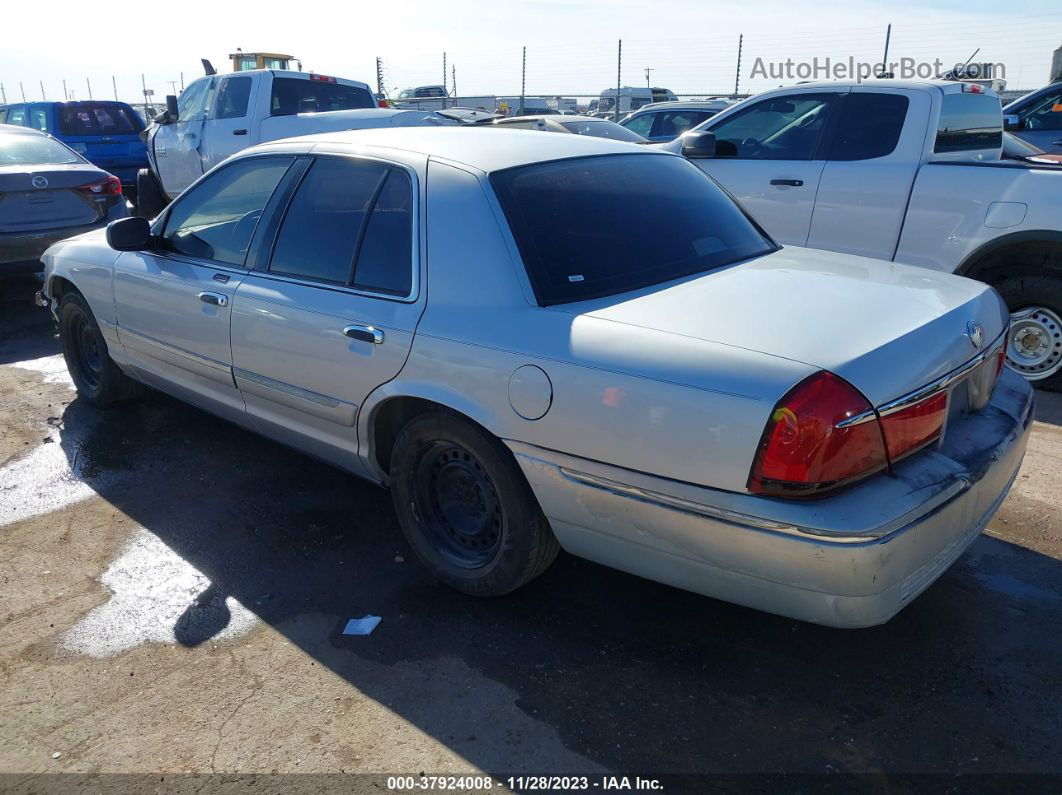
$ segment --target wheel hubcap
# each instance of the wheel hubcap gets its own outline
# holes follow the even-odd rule
[[[480,463],[468,450],[452,442],[434,442],[426,448],[416,468],[414,494],[417,513],[437,551],[449,562],[462,568],[472,569],[484,566],[494,557],[500,545],[503,521],[500,502],[492,482]]]
[[[1040,380],[1055,374],[1062,366],[1062,319],[1052,310],[1042,307],[1030,307],[1011,313],[1007,355],[1008,364],[1031,380]]]

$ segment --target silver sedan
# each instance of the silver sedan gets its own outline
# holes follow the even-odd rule
[[[33,129],[0,124],[0,276],[42,270],[40,255],[55,241],[102,227],[129,214],[119,179],[96,167],[70,148],[42,132]]]
[[[66,360],[82,399],[100,406],[118,403],[146,383],[391,489],[401,526],[420,560],[440,581],[471,595],[505,594],[544,572],[560,549],[681,588],[805,620],[849,628],[884,622],[934,581],[979,534],[1005,496],[1021,462],[1030,429],[1032,394],[1026,381],[1002,366],[1007,312],[992,288],[964,278],[848,255],[780,247],[712,180],[684,159],[658,150],[585,136],[455,128],[329,133],[247,149],[201,178],[152,223],[134,217],[49,249],[43,297],[58,320]]]

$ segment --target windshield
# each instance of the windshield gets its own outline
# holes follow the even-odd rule
[[[612,122],[601,120],[590,121],[586,120],[578,121],[564,121],[558,122],[568,131],[576,134],[613,139],[623,141],[635,143],[644,143],[646,139],[634,132]]]
[[[569,159],[519,167],[494,173],[489,177],[511,229],[540,306],[565,303],[624,292],[694,274],[774,251],[776,247],[717,184],[698,168],[680,157],[631,153]]]
[[[64,104],[59,107],[59,129],[63,136],[101,136],[139,133],[144,127],[139,117],[129,106],[117,103],[94,103],[83,102],[75,104]]]
[[[47,164],[76,164],[86,162],[70,149],[54,140],[40,135],[26,134],[0,134],[0,166]]]

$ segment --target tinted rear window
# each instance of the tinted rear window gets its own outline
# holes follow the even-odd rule
[[[67,104],[59,107],[59,129],[61,134],[71,136],[81,136],[135,134],[144,128],[140,119],[130,107],[117,103],[79,103],[75,105]]]
[[[701,272],[772,251],[776,246],[755,227],[733,200],[697,167],[678,157],[631,154],[603,156],[556,161],[497,172],[490,179],[511,228],[540,305],[570,302],[623,292]]]
[[[302,113],[356,109],[375,108],[376,104],[370,92],[364,88],[308,79],[292,78],[274,78],[272,86],[271,115],[290,115]]]
[[[906,117],[909,101],[906,96],[888,93],[856,92],[845,96],[841,117],[828,159],[836,161],[850,161],[883,157],[893,152],[898,142]]]
[[[943,153],[998,148],[1002,141],[1002,115],[999,98],[990,95],[967,93],[952,93],[944,95],[934,152]]]
[[[0,134],[0,166],[44,164],[73,164],[86,162],[67,147],[49,138],[34,134]]]

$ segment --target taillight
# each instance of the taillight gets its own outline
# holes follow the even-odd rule
[[[886,414],[880,418],[889,462],[893,463],[914,452],[940,437],[947,412],[947,392],[940,392],[925,399]]]
[[[101,195],[118,196],[122,195],[122,186],[120,181],[117,177],[109,176],[103,180],[78,187],[77,191],[91,195]]]
[[[1005,344],[998,350],[995,369],[996,376],[997,380],[1001,373],[1006,361],[1007,344]]]
[[[314,74],[310,74],[309,79],[313,81],[332,83],[336,83],[337,81],[335,77],[328,76],[324,75]]]
[[[390,108],[390,102],[386,99],[378,99],[378,108]]]
[[[749,490],[755,493],[778,496],[810,496],[887,468],[887,458],[880,425],[869,401],[848,382],[833,374],[823,371],[810,376],[787,393],[772,412],[755,458],[748,484]]]

